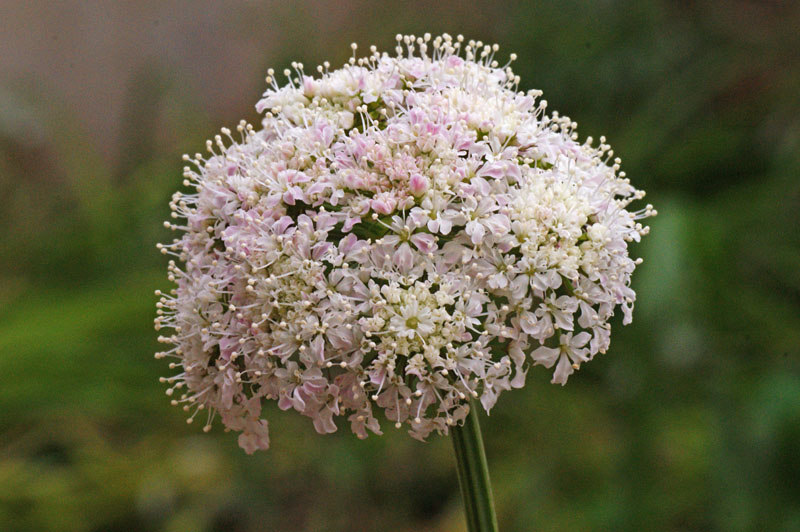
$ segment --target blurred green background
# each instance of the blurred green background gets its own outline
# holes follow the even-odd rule
[[[351,41],[391,49],[395,33],[447,32],[501,44],[501,55],[516,51],[523,89],[542,88],[551,108],[578,120],[581,135],[607,136],[627,173],[659,211],[650,236],[633,251],[646,259],[633,278],[639,298],[632,326],[615,326],[611,350],[560,387],[549,385],[550,372],[534,368],[524,390],[505,393],[483,425],[501,527],[504,531],[800,531],[800,44],[800,4],[788,2],[365,2],[58,2],[0,2],[0,400],[0,531],[449,531],[464,530],[450,441],[439,436],[422,445],[385,423],[386,436],[359,441],[344,428],[331,436],[317,436],[309,420],[268,406],[273,448],[249,457],[218,426],[208,435],[186,425],[181,411],[170,407],[157,377],[169,373],[166,364],[155,360],[154,289],[167,287],[164,260],[153,245],[170,237],[160,224],[168,214],[168,198],[181,181],[181,153],[197,151],[219,127],[257,118],[253,107],[262,92],[267,67],[284,68],[291,61],[344,63]]]

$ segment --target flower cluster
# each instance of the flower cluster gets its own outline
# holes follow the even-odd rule
[[[493,59],[498,47],[447,36],[399,36],[395,57],[372,48],[369,57],[351,60],[343,68],[331,71],[327,62],[313,78],[296,62],[282,88],[269,71],[270,87],[256,107],[264,115],[260,129],[241,122],[235,134],[226,129],[207,144],[209,155],[186,156],[185,183],[194,193],[176,193],[171,203],[173,221],[164,225],[183,234],[160,250],[177,258],[169,263],[169,277],[178,287],[160,296],[155,327],[171,329],[159,339],[171,347],[155,356],[173,358],[167,394],[194,417],[206,410],[206,431],[217,413],[227,429],[241,432],[239,443],[247,452],[268,448],[268,428],[261,411],[265,398],[310,417],[320,434],[336,431],[335,417],[345,416],[358,437],[380,432],[377,411],[418,439],[463,421],[473,397],[488,411],[501,391],[523,386],[531,363],[555,368],[552,381],[561,384],[582,364],[610,347],[610,318],[618,306],[629,323],[635,297],[629,282],[636,263],[628,254],[628,245],[648,232],[637,220],[653,215],[652,206],[630,212],[627,205],[645,195],[630,185],[604,138],[578,143],[575,123],[555,112],[548,114],[538,91],[518,92],[519,77]]]

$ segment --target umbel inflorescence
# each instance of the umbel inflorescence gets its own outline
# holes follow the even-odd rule
[[[610,346],[610,318],[618,306],[629,323],[635,297],[629,283],[637,261],[629,257],[627,244],[648,232],[637,220],[653,215],[652,206],[630,212],[627,205],[645,195],[631,186],[605,140],[577,142],[576,123],[554,112],[548,114],[539,91],[518,92],[519,77],[494,59],[498,45],[428,35],[398,37],[395,57],[372,48],[369,57],[351,60],[340,70],[318,67],[319,77],[305,75],[302,63],[285,72],[288,84],[279,86],[271,70],[266,80],[271,86],[256,107],[264,115],[260,129],[241,122],[234,137],[227,129],[207,143],[208,155],[187,156],[184,185],[194,192],[173,195],[170,228],[182,234],[160,250],[177,258],[169,263],[169,279],[178,286],[160,298],[155,326],[171,330],[159,340],[172,346],[155,356],[172,358],[167,394],[194,417],[205,411],[206,431],[217,413],[227,429],[240,431],[239,443],[247,452],[268,448],[268,427],[261,410],[266,398],[310,417],[320,434],[336,431],[335,417],[344,416],[358,437],[380,432],[376,411],[420,439],[462,421],[475,397],[488,412],[501,391],[523,386],[531,363],[555,368],[552,381],[563,385],[572,372]]]

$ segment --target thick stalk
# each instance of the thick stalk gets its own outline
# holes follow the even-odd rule
[[[468,532],[497,532],[498,529],[487,463],[484,450],[478,416],[478,407],[473,403],[463,425],[450,428],[456,457],[460,487],[465,509]]]

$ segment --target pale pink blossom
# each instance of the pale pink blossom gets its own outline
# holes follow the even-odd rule
[[[509,66],[499,68],[474,42],[427,36],[416,38],[399,36],[397,57],[377,52],[312,78],[296,63],[293,82],[280,87],[272,70],[267,77],[270,86],[256,107],[262,118],[259,128],[242,122],[234,132],[225,129],[205,146],[210,155],[185,156],[184,184],[192,193],[175,193],[170,204],[174,220],[164,224],[181,235],[159,250],[170,257],[168,277],[176,289],[159,295],[155,325],[166,348],[156,358],[170,358],[176,375],[163,378],[172,403],[190,412],[189,422],[202,415],[207,430],[215,418],[239,435],[239,445],[249,453],[269,447],[269,429],[261,405],[270,400],[310,418],[318,433],[333,433],[342,417],[359,438],[381,433],[377,410],[418,440],[462,422],[471,403],[490,411],[504,391],[522,387],[532,364],[553,368],[553,383],[564,384],[574,371],[610,346],[610,319],[618,308],[629,323],[636,295],[629,284],[637,262],[629,256],[628,245],[649,232],[639,221],[656,213],[650,206],[630,212],[627,205],[645,195],[631,186],[605,141],[578,143],[574,123],[562,115],[548,114],[538,91],[517,92],[518,79]]]

